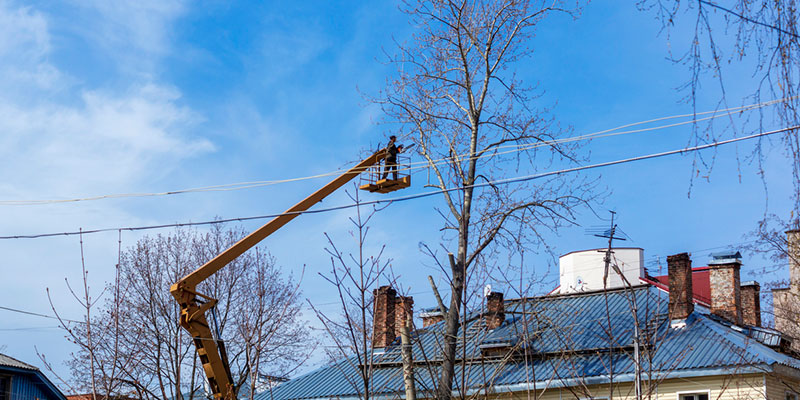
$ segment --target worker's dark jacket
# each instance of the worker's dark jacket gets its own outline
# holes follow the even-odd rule
[[[388,154],[386,158],[387,162],[396,162],[398,151],[398,147],[394,144],[390,144],[392,145],[387,146],[386,150]]]

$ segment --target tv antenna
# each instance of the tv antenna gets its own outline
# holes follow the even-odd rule
[[[615,272],[619,275],[625,286],[626,290],[630,290],[630,300],[632,316],[634,320],[634,350],[635,384],[635,399],[642,399],[641,379],[640,348],[640,337],[639,328],[638,309],[636,301],[636,295],[633,291],[632,285],[621,271],[616,263],[612,265]],[[601,234],[595,234],[594,236],[608,239],[608,246],[605,254],[604,261],[605,265],[603,283],[603,287],[604,293],[607,289],[607,281],[612,252],[612,246],[613,240],[627,240],[622,237],[616,237],[617,226],[614,222],[616,211],[610,211],[611,217],[610,229],[606,230]]]
[[[608,238],[608,245],[604,259],[604,265],[603,287],[605,291],[607,287],[607,282],[609,271],[609,267],[611,259],[612,250],[612,246],[613,240],[627,240],[624,238],[615,236],[617,230],[617,226],[614,222],[616,211],[610,211],[611,215],[611,219],[610,228],[604,231],[600,234],[594,234],[593,236],[604,238]],[[616,266],[615,264],[615,269],[619,269]]]

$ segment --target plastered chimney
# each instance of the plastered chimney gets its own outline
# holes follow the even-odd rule
[[[669,285],[669,315],[671,320],[684,320],[694,311],[692,279],[691,260],[688,253],[681,253],[667,257]]]

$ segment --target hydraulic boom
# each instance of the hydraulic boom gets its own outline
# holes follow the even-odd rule
[[[378,164],[385,156],[385,150],[379,150],[364,160],[289,209],[239,241],[205,264],[172,285],[170,291],[181,307],[180,324],[191,334],[214,398],[230,400],[236,398],[235,388],[223,342],[220,338],[213,334],[205,313],[216,305],[218,300],[197,291],[197,286],[226,265],[262,240],[369,168]]]

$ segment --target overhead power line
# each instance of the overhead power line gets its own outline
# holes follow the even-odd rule
[[[536,148],[587,140],[653,131],[706,121],[787,101],[798,98],[795,96],[786,98],[719,110],[662,117],[626,124],[613,128],[587,134],[532,143],[521,143],[498,146],[492,152],[474,158],[479,159],[532,150]],[[0,206],[38,205],[68,203],[120,198],[153,197],[192,193],[218,192],[242,190],[339,175],[347,170],[340,169],[319,174],[301,177],[283,179],[240,182],[158,192],[122,193],[63,199],[19,200],[0,200]],[[469,154],[458,154],[448,157],[411,163],[400,171],[412,173],[426,169],[433,166],[449,163],[455,160],[469,160]],[[679,118],[692,118],[688,120],[650,127],[620,131],[622,129],[658,122],[670,120]]]
[[[466,186],[462,186],[410,195],[349,204],[313,210],[255,216],[220,219],[210,221],[178,223],[131,227],[110,228],[54,233],[48,233],[28,235],[20,235],[0,236],[0,240],[21,239],[31,239],[48,237],[81,235],[115,231],[134,231],[193,226],[210,225],[231,222],[238,222],[271,218],[283,215],[304,214],[312,214],[328,212],[352,208],[360,206],[392,203],[428,197],[443,193],[462,190],[470,187],[477,188],[507,184],[532,180],[568,173],[605,167],[632,162],[703,150],[733,143],[800,129],[800,125],[749,135],[717,142],[674,150],[612,161],[523,176],[497,180]]]
[[[797,34],[787,31],[776,26],[761,22],[748,17],[729,9],[714,3],[708,1],[702,0],[697,0],[701,3],[720,10],[733,15],[744,21],[765,27],[782,33],[791,36],[795,38],[800,38]]]
[[[0,306],[0,309],[12,312],[23,314],[40,317],[59,320],[59,318],[55,316],[44,314],[29,311],[13,308],[2,306]],[[61,318],[62,322],[63,321],[75,323],[84,323],[86,322],[74,320]]]

